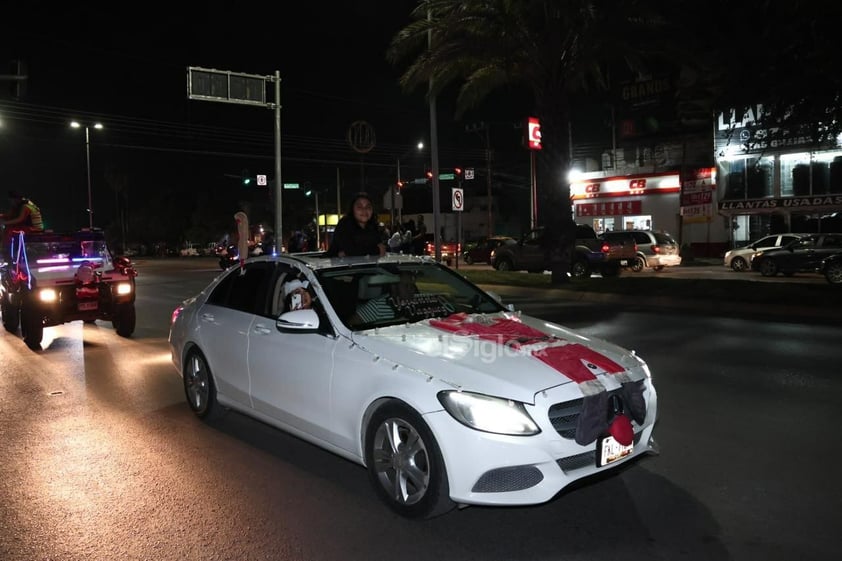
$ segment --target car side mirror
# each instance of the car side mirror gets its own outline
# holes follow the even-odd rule
[[[304,309],[286,312],[280,315],[276,321],[276,327],[281,330],[306,331],[310,331],[317,330],[319,326],[319,317],[315,310],[309,309]]]

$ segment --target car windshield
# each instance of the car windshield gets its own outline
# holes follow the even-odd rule
[[[445,317],[454,313],[495,313],[504,309],[497,301],[471,283],[447,268],[434,263],[407,262],[403,263],[385,263],[318,270],[317,276],[331,306],[346,325],[356,331],[438,317]]]

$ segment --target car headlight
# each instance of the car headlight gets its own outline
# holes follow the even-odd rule
[[[438,394],[438,398],[447,412],[459,422],[475,430],[499,434],[522,436],[534,435],[539,433],[540,429],[527,412],[523,403],[476,393],[453,391],[443,391]]]

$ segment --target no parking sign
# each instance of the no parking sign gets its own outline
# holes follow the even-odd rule
[[[464,207],[464,194],[462,188],[452,188],[452,211],[463,211]]]

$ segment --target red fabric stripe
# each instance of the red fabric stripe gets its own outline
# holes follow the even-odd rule
[[[593,371],[586,366],[585,362],[593,364],[609,374],[614,374],[625,371],[622,367],[610,359],[578,343],[573,343],[563,346],[550,347],[532,352],[533,356],[565,375],[572,380],[578,383],[596,379]]]
[[[465,321],[468,314],[460,313],[441,319],[430,320],[430,326],[461,335],[472,335],[504,345],[509,345],[514,348],[550,340],[550,336],[515,319],[498,318],[489,324]],[[565,345],[544,348],[531,352],[533,356],[577,383],[596,379],[594,373],[584,362],[590,363],[610,374],[624,372],[623,368],[612,360],[578,343],[573,343]]]

